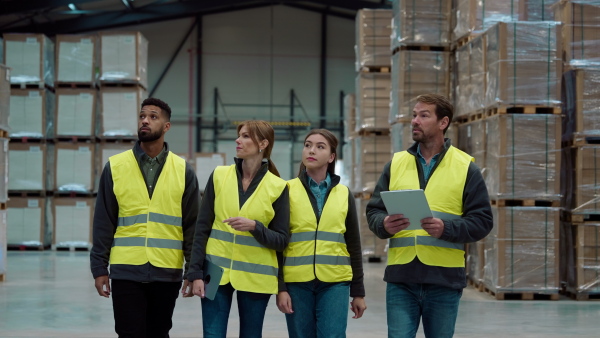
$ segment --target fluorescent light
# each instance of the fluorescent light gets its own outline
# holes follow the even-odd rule
[[[72,11],[76,11],[77,9],[76,5],[72,3],[68,4],[68,6]]]

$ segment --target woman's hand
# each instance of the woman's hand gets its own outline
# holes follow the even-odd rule
[[[277,294],[276,299],[277,306],[282,313],[291,314],[293,314],[291,297],[287,291],[282,291]]]
[[[367,308],[364,298],[365,297],[354,297],[352,301],[350,302],[352,313],[353,311],[355,315],[356,316],[351,317],[355,319],[361,318],[364,312]]]
[[[252,220],[242,217],[234,217],[223,220],[223,223],[226,223],[231,226],[234,230],[241,231],[252,231],[256,229],[256,221]]]
[[[198,279],[193,281],[192,290],[193,294],[202,298],[206,297],[205,296],[204,283],[202,279]]]

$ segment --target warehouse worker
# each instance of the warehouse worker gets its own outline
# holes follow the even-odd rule
[[[290,338],[346,337],[349,297],[353,297],[350,308],[354,313],[353,318],[360,318],[366,308],[359,226],[353,196],[349,189],[340,183],[340,177],[335,174],[336,150],[338,143],[336,136],[326,129],[314,129],[306,136],[302,153],[302,160],[298,177],[288,182],[290,189],[290,226],[291,236],[290,243],[284,252],[282,280],[286,283],[281,283],[277,299],[278,307],[285,315]]]
[[[271,125],[263,120],[244,121],[237,126],[236,153],[235,164],[228,166],[219,166],[213,172],[206,185],[195,231],[192,258],[188,280],[193,283],[193,293],[201,298],[202,309],[203,337],[226,337],[228,320],[234,291],[236,291],[240,324],[239,337],[261,337],[264,317],[270,297],[278,292],[278,263],[276,253],[284,250],[289,240],[289,194],[286,181],[282,180],[270,157],[274,144],[274,131]],[[224,272],[213,300],[206,298],[203,267],[209,262],[222,267]]]
[[[90,255],[92,272],[98,294],[104,297],[112,296],[116,332],[119,337],[169,337],[174,307],[180,287],[185,298],[193,296],[186,280],[181,284],[185,257],[186,269],[189,264],[199,203],[199,191],[195,170],[180,157],[170,152],[167,144],[164,140],[165,134],[170,128],[171,108],[164,102],[155,98],[148,98],[142,102],[138,118],[138,141],[132,149],[110,157],[101,175],[95,210],[93,226],[93,247]],[[110,276],[108,270],[110,264]]]
[[[389,238],[389,249],[384,279],[387,283],[386,298],[388,337],[415,337],[421,318],[426,337],[453,337],[460,297],[466,284],[465,265],[465,244],[483,239],[492,229],[492,215],[488,193],[480,170],[474,163],[472,157],[452,146],[450,140],[443,137],[453,118],[453,106],[444,96],[433,94],[417,96],[412,119],[412,137],[415,142],[408,150],[395,153],[391,162],[386,164],[366,209],[369,228],[381,239]],[[417,220],[404,218],[402,214],[388,215],[380,195],[381,191],[402,190],[423,188],[434,217]],[[404,230],[413,223],[420,224],[420,230]]]

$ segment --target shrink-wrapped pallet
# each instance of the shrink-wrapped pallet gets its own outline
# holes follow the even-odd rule
[[[100,47],[100,73],[99,78],[100,84],[123,83],[138,84],[147,89],[148,44],[147,39],[139,32],[129,32],[107,31],[99,33]]]
[[[47,217],[51,217],[51,201],[45,197],[11,197],[8,203],[7,222],[7,244],[10,246],[18,246],[44,248],[51,245],[52,237],[52,229],[51,222]]]
[[[9,136],[15,138],[19,137],[24,138],[50,138],[54,136],[54,122],[55,94],[47,89],[11,89],[10,100],[10,114],[9,127],[10,129]]]
[[[130,87],[104,87],[99,90],[100,110],[98,115],[99,135],[102,138],[133,138],[137,137],[138,115],[141,103],[147,95],[143,88],[136,86]]]
[[[10,97],[11,93],[10,82],[10,69],[4,65],[0,64],[0,129],[4,130],[8,130],[9,126],[10,104]]]
[[[600,64],[600,1],[561,1],[555,5],[555,20],[562,22],[562,36],[564,40],[563,47],[564,45],[563,54],[565,64],[574,67],[593,67],[597,68]]]
[[[54,56],[54,43],[46,36],[42,34],[25,34],[9,33],[3,35],[4,39],[4,61],[5,65],[11,68],[10,81],[13,84],[23,84],[21,85],[34,84],[41,88],[47,85],[52,87],[54,84]]]
[[[93,192],[94,185],[95,161],[95,145],[88,142],[72,143],[60,142],[55,144],[55,159],[53,168],[54,174],[53,183],[54,181],[54,190],[60,192],[66,192],[89,193]]]
[[[394,0],[392,4],[393,17],[392,24],[392,49],[405,45],[447,46],[451,42],[450,31],[451,12],[452,0],[422,0],[418,1]]]
[[[95,82],[96,72],[96,64],[95,60],[96,56],[97,40],[97,35],[56,35],[56,80],[57,86],[62,83],[65,84],[87,84],[91,85]]]
[[[366,130],[376,130],[389,129],[389,123],[388,119],[390,107],[390,102],[391,82],[390,73],[366,73],[360,72],[356,78],[356,124],[355,131],[358,132]]]
[[[92,244],[92,229],[95,197],[55,197],[53,200],[53,215],[54,219],[53,244],[56,248],[90,248]]]
[[[573,141],[577,144],[584,144],[589,137],[596,138],[600,137],[600,69],[582,68],[567,71],[563,76],[563,87],[562,98],[563,102],[562,106],[565,117],[563,121],[563,141]]]
[[[97,89],[72,89],[58,88],[56,90],[55,129],[54,133],[57,138],[70,137],[80,137],[89,138],[95,136],[96,109],[97,101]]]
[[[369,136],[359,136],[355,138],[355,161],[356,165],[355,180],[360,191],[369,192],[373,191],[377,182],[383,171],[384,165],[391,160],[392,153],[391,150],[391,140],[389,135],[371,135]]]
[[[486,80],[487,76],[485,64],[486,59],[485,56],[486,44],[485,35],[480,35],[456,50],[455,57],[455,78],[456,84],[455,89],[455,117],[466,116],[471,114],[485,107],[485,100]]]
[[[355,47],[356,61],[356,70],[358,71],[364,67],[389,67],[391,54],[390,47],[391,23],[392,11],[385,9],[360,9],[356,15],[356,43]]]

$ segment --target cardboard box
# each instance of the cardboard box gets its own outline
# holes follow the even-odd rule
[[[100,84],[113,83],[127,83],[138,84],[144,88],[148,88],[147,79],[148,55],[148,40],[139,32],[129,32],[105,31],[99,33],[100,47],[100,74],[99,78]]]
[[[564,206],[566,210],[570,210],[574,214],[580,214],[589,215],[600,214],[599,181],[600,183],[600,145],[592,145],[594,144],[575,147],[563,148],[563,160],[565,164],[562,172],[561,185],[561,192],[564,197]]]
[[[399,122],[391,125],[391,141],[392,153],[403,151],[408,149],[414,142],[412,138],[412,126],[410,122]],[[391,160],[392,156],[391,154],[388,160]]]
[[[487,81],[486,54],[486,35],[479,35],[463,46],[457,49],[455,55],[455,81],[454,96],[455,108],[454,117],[469,116],[485,107],[485,97]]]
[[[45,89],[11,89],[10,100],[10,137],[48,138],[53,137],[54,131],[53,125],[55,104],[55,94]]]
[[[19,245],[37,247],[46,247],[51,244],[52,234],[52,229],[46,219],[47,209],[50,205],[45,197],[11,197],[8,203],[7,224],[7,245]]]
[[[450,33],[451,29],[451,14],[452,0],[431,0],[409,1],[401,1],[399,0],[392,3],[393,18],[392,21],[392,49],[405,45],[447,46],[451,41]]]
[[[114,137],[137,138],[138,122],[138,115],[142,101],[147,97],[146,91],[140,87],[135,86],[131,87],[122,87],[114,88],[104,87],[100,89],[100,110],[98,116],[100,121],[99,125],[100,129],[99,133],[100,137]]]
[[[97,99],[97,90],[93,89],[72,89],[58,88],[56,91],[56,102],[55,133],[56,137],[80,137],[89,138],[95,136],[95,128]]]
[[[94,187],[95,157],[95,145],[89,142],[68,143],[60,142],[55,144],[55,153],[54,180],[55,184],[53,190],[60,192],[92,193]]]
[[[53,201],[54,230],[53,243],[56,247],[71,247],[82,248],[91,247],[92,241],[92,230],[95,201],[94,197],[79,198],[61,197],[63,198],[55,197]]]
[[[482,119],[458,125],[458,141],[455,146],[464,151],[475,159],[475,162],[480,169],[486,168],[485,158],[486,152],[486,123]]]
[[[63,83],[88,84],[92,85],[95,81],[96,69],[96,60],[97,36],[92,34],[72,35],[62,35],[60,34],[56,36],[56,53],[57,57],[56,64],[56,84]]]
[[[385,259],[387,255],[387,247],[388,241],[377,237],[369,228],[365,212],[369,199],[356,198],[355,201],[359,218],[359,224],[361,240],[361,247],[363,256],[372,259]]]
[[[0,64],[0,129],[5,130],[9,130],[10,101],[11,90],[10,87],[10,68]]]
[[[7,210],[0,210],[0,282],[4,281],[7,271]]]
[[[450,89],[450,53],[446,52],[404,50],[396,52],[392,57],[391,78],[391,104],[388,103],[390,107],[389,122],[392,123],[396,121],[405,122],[409,122],[412,118],[412,111],[416,103],[416,96],[427,93],[435,93],[448,97]]]
[[[391,88],[391,78],[390,73],[359,73],[356,78],[356,132],[366,129],[389,129],[390,94]]]
[[[497,114],[485,119],[486,143],[484,179],[491,199],[527,199],[555,201],[560,199],[561,137],[561,116],[552,114]]]
[[[562,36],[564,40],[563,58],[566,65],[581,67],[591,66],[596,67],[600,65],[600,4],[585,3],[584,1],[561,1],[554,6],[555,13],[555,20],[563,22],[562,31]]]
[[[46,190],[46,144],[42,143],[23,143],[9,142],[9,170],[8,189],[20,191],[42,191]]]
[[[578,299],[585,299],[585,297],[580,298],[581,295],[600,294],[600,274],[598,270],[598,261],[600,261],[600,223],[596,222],[576,223],[563,222],[561,226],[562,234],[561,243],[563,244],[561,254],[566,257],[561,263],[565,265],[561,269],[561,278],[566,284],[567,291],[577,295]]]
[[[8,183],[9,157],[9,140],[5,138],[0,138],[0,203],[5,203],[8,199],[8,189],[9,181]]]
[[[3,35],[4,41],[4,57],[5,65],[11,69],[11,74],[10,81],[14,84],[38,84],[41,88],[45,84],[52,87],[54,84],[54,43],[46,36],[42,34],[30,34],[8,33]]]
[[[384,165],[392,159],[391,139],[389,135],[380,136],[374,135],[372,136],[359,136],[355,138],[355,156],[354,158],[356,167],[355,178],[356,184],[360,191],[367,192],[372,192],[383,171]]]
[[[563,110],[565,117],[563,121],[563,141],[569,142],[573,141],[579,144],[585,142],[585,137],[600,137],[600,69],[581,68],[570,70],[564,73],[563,78],[564,83],[562,92]]]
[[[390,43],[391,25],[392,11],[385,9],[362,9],[357,11],[356,18],[356,44],[355,48],[356,58],[356,71],[358,71],[363,67],[373,67],[390,66],[390,55],[391,57]]]
[[[194,168],[195,168],[199,186],[201,192],[204,192],[207,183],[210,176],[216,167],[225,165],[226,160],[225,157],[225,153],[196,153],[194,160]]]

